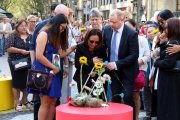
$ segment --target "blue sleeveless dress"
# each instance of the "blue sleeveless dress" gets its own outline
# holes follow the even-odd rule
[[[62,81],[62,69],[63,71],[62,65],[63,67],[62,62],[62,58],[61,60],[61,68],[60,72],[54,75],[52,81],[52,82],[48,91],[44,92],[36,90],[33,90],[28,88],[27,90],[29,93],[40,94],[49,96],[54,98],[58,98],[61,97],[61,93]],[[58,49],[54,48],[49,42],[47,42],[44,53],[44,56],[52,63],[53,58],[53,54],[58,54]],[[32,69],[43,71],[46,71],[46,69],[49,73],[52,69],[49,68],[40,63],[37,59],[35,59],[33,64],[32,67],[33,65]],[[46,33],[48,34],[47,30]],[[48,37],[49,39],[49,34]]]

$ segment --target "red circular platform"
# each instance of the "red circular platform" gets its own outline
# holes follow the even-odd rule
[[[64,104],[57,107],[56,108],[56,120],[133,120],[133,108],[129,106],[124,104],[114,103],[110,103],[109,107],[93,108],[75,107],[67,105],[69,104]]]

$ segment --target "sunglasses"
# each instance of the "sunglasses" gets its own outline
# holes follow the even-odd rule
[[[99,43],[99,41],[89,40],[89,41],[92,45],[94,42],[97,46]]]
[[[32,23],[36,23],[36,21],[28,21]]]

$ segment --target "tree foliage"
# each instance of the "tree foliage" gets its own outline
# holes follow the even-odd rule
[[[8,8],[12,6],[14,1],[17,1],[15,0],[1,0],[0,3],[1,8],[7,11]]]
[[[0,1],[0,6],[7,11],[12,13],[15,17],[19,17],[24,18],[30,14],[35,14],[35,13],[42,18],[46,18],[50,10],[50,5],[51,5],[53,0],[5,0],[1,2]]]

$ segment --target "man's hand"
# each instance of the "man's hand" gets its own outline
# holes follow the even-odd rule
[[[180,51],[180,45],[169,44],[169,46],[166,50],[166,53],[169,53],[169,55],[176,53]]]
[[[106,68],[108,68],[110,70],[115,70],[116,68],[116,63],[115,62],[111,62],[107,64]]]
[[[101,58],[95,57],[93,59],[93,63],[99,62],[103,62]]]

